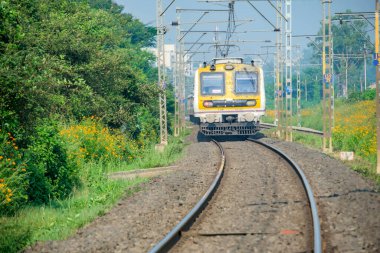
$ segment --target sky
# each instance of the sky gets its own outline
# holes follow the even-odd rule
[[[273,46],[275,42],[276,34],[269,22],[276,25],[276,10],[265,0],[252,0],[251,2],[269,21],[267,21],[251,6],[245,1],[237,0],[235,4],[235,20],[242,20],[245,22],[236,22],[240,25],[235,29],[245,33],[238,33],[230,40],[235,41],[247,40],[256,42],[244,43],[238,43],[238,47],[231,48],[231,56],[241,56],[260,53],[272,52],[276,49],[267,46]],[[188,30],[196,20],[202,16],[202,12],[176,11],[178,8],[187,9],[195,8],[200,9],[227,9],[227,1],[216,3],[205,3],[204,0],[176,0],[172,6],[168,9],[164,16],[164,22],[169,30],[166,36],[165,43],[174,45],[176,36],[176,27],[171,26],[172,21],[176,21],[178,15],[180,18],[181,30]],[[321,0],[292,0],[292,35],[313,35],[317,33],[320,27],[320,23],[322,18],[322,7]],[[156,26],[156,0],[113,0],[124,7],[124,12],[129,13],[140,20],[144,23],[152,26]],[[344,12],[348,9],[354,12],[374,12],[375,8],[375,0],[332,0],[332,15],[339,12]],[[203,17],[198,25],[193,28],[194,31],[199,30],[215,31],[217,29],[220,31],[226,30],[226,20],[228,20],[228,12],[210,12]],[[210,52],[210,53],[199,54],[193,57],[200,61],[207,60],[215,56],[215,49],[209,45],[204,45],[197,51]],[[196,41],[201,35],[201,33],[188,33],[184,39],[186,43],[185,48],[190,49],[191,43]],[[305,48],[310,39],[303,37],[293,37],[292,44],[301,46],[301,48]],[[209,32],[201,38],[200,42],[212,42],[215,38],[215,32]],[[164,9],[168,6],[171,0],[162,0]],[[219,33],[219,40],[224,40],[225,34]],[[258,42],[258,41],[270,40],[272,42]],[[225,21],[220,23],[214,23],[218,21]],[[197,44],[192,48],[198,48]],[[275,4],[274,0],[270,1]]]

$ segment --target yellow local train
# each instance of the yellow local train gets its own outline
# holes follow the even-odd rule
[[[199,124],[199,131],[207,136],[230,135],[249,135],[253,134],[257,131],[261,116],[265,115],[265,96],[263,72],[262,68],[254,65],[253,61],[249,64],[244,64],[242,58],[224,58],[222,59],[214,59],[212,64],[209,65],[205,64],[196,71],[195,75],[193,96],[188,99],[188,106],[192,106],[189,110],[189,115],[191,120]]]

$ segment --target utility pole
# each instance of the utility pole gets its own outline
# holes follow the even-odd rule
[[[277,75],[276,69],[277,71],[277,58],[276,54],[274,54],[273,65],[274,72],[273,73],[273,87],[274,105],[274,125],[278,126],[278,114],[277,116],[278,109],[277,98],[278,100],[277,85],[277,78],[276,73]]]
[[[305,93],[305,101],[307,102],[308,101],[308,97],[307,82],[305,77],[304,81]]]
[[[276,100],[276,104],[275,121],[277,125],[277,135],[280,139],[283,135],[283,99],[282,66],[282,61],[283,63],[282,56],[282,24],[283,24],[281,12],[282,12],[282,0],[276,0],[276,6],[279,12],[276,13],[276,23],[277,27],[276,40],[276,67],[275,71],[276,79],[276,88],[275,92]]]
[[[376,57],[375,61],[376,65],[376,101],[377,123],[377,174],[380,174],[380,96],[380,70],[379,59],[380,61],[379,52],[379,15],[380,7],[379,0],[376,0],[375,24],[375,55]]]
[[[185,77],[185,61],[184,56],[185,58],[184,51],[184,43],[182,39],[179,43],[180,49],[180,74],[179,99],[180,112],[179,116],[180,116],[179,124],[181,131],[184,131],[185,125],[185,113],[184,100],[185,82],[186,78]]]
[[[160,146],[166,146],[168,141],[167,130],[167,119],[166,100],[166,96],[165,91],[166,87],[165,80],[165,51],[164,44],[166,29],[164,26],[163,13],[162,0],[157,0],[156,4],[157,14],[156,18],[157,20],[157,57],[158,79],[158,84],[160,88],[159,100],[160,124]]]
[[[291,7],[291,0],[285,0],[285,18],[288,20],[285,23],[285,66],[286,98],[286,112],[285,116],[286,134],[286,141],[292,141],[292,92],[293,94],[292,85],[292,37]]]
[[[334,114],[334,94],[332,82],[333,77],[332,72],[332,42],[331,19],[331,6],[332,0],[321,0],[323,7],[323,20],[322,24],[323,36],[322,64],[323,84],[323,99],[322,103],[323,113],[323,146],[322,148],[324,152],[333,152],[332,141],[333,116]]]
[[[180,19],[178,14],[177,19],[177,21],[172,24],[177,26],[176,33],[177,31],[177,42],[175,46],[176,57],[175,68],[175,81],[174,85],[175,91],[174,96],[175,94],[175,106],[174,125],[174,136],[179,136],[180,132],[180,126],[179,122],[180,120],[179,103],[179,95],[180,75],[180,57],[179,40],[181,36],[180,23]]]
[[[364,42],[364,90],[368,89],[367,88],[367,59],[366,61],[367,57],[366,45]]]
[[[348,54],[346,50],[345,66],[345,86],[344,95],[347,100],[348,98]]]
[[[300,78],[301,66],[301,55],[300,48],[301,47],[297,46],[297,59],[296,57],[297,68],[296,72],[297,78],[297,126],[300,127],[301,127],[301,82]]]

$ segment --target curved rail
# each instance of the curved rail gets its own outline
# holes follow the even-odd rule
[[[224,152],[220,144],[214,140],[212,140],[218,147],[220,149],[222,158],[220,166],[217,174],[215,178],[205,194],[204,194],[200,200],[193,208],[174,228],[157,244],[149,251],[150,253],[165,252],[169,250],[181,236],[181,232],[191,225],[191,224],[196,218],[204,208],[207,203],[211,198],[213,194],[216,190],[220,182],[224,172],[225,158]]]
[[[270,149],[281,156],[282,157],[290,164],[297,174],[301,180],[307,194],[307,195],[310,205],[312,215],[314,235],[314,253],[321,253],[322,251],[320,225],[317,206],[314,197],[313,192],[309,183],[305,175],[302,170],[293,160],[280,150],[268,144],[252,139],[249,138],[248,140],[257,143]]]
[[[299,132],[321,136],[323,135],[323,132],[313,129],[309,128],[301,127],[292,126],[292,130]],[[259,128],[264,129],[269,129],[278,127],[277,125],[268,123],[260,123]]]

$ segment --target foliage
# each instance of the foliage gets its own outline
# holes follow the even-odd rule
[[[189,133],[185,132],[179,137],[175,138],[171,136],[169,137],[169,141],[163,152],[157,152],[154,145],[149,146],[137,157],[131,163],[127,163],[125,166],[109,167],[108,171],[117,171],[121,168],[129,170],[134,169],[140,169],[167,166],[171,164],[181,157],[184,146],[184,142],[183,138]],[[124,162],[120,164],[125,164]]]
[[[66,144],[68,151],[68,158],[80,166],[81,166],[90,161],[100,161],[105,162],[113,160],[124,160],[131,161],[138,152],[138,145],[136,141],[131,140],[127,141],[128,138],[116,130],[111,131],[101,123],[100,119],[93,116],[89,118],[85,118],[78,124],[72,124],[65,127],[60,133]]]
[[[63,200],[57,200],[49,202],[49,204],[40,206],[27,206],[22,209],[13,217],[0,217],[0,232],[2,236],[0,238],[0,252],[14,253],[18,252],[28,245],[35,243],[36,241],[61,240],[65,239],[71,235],[79,228],[92,221],[98,216],[104,214],[122,195],[131,194],[139,190],[137,185],[147,180],[145,179],[138,179],[131,181],[114,181],[108,180],[103,177],[99,184],[84,188],[76,193],[72,196]],[[95,171],[102,171],[102,165],[91,163],[87,166]]]
[[[144,168],[160,166],[165,166],[172,162],[180,156],[184,145],[183,139],[186,133],[179,138],[171,138],[169,144],[163,153],[155,151],[153,147],[146,148],[145,152],[132,163],[118,160],[112,160],[106,163],[99,161],[90,160],[81,167],[80,176],[84,186],[73,193],[70,197],[62,200],[51,200],[48,204],[40,206],[28,206],[23,208],[13,217],[0,217],[0,232],[3,236],[0,239],[0,252],[18,252],[28,245],[32,244],[37,241],[56,240],[61,240],[66,238],[71,235],[76,229],[91,221],[99,215],[104,214],[127,190],[127,195],[139,190],[137,185],[148,180],[143,178],[138,178],[131,181],[125,180],[112,181],[105,174],[112,171],[124,171],[139,168]],[[81,124],[99,124],[99,121],[92,119],[86,119]],[[65,128],[65,131],[70,128]]]
[[[376,96],[376,89],[369,89],[362,92],[353,92],[349,94],[348,98],[348,102],[351,103],[352,103],[364,100],[374,100]]]
[[[334,78],[336,86],[336,94],[341,97],[344,93],[343,90],[345,85],[346,71],[348,76],[348,91],[355,91],[355,87],[361,82],[364,70],[364,60],[357,57],[352,56],[359,55],[363,56],[367,55],[367,78],[368,82],[373,82],[375,79],[375,70],[370,62],[368,57],[373,51],[373,46],[370,42],[370,36],[368,26],[368,22],[364,20],[358,20],[357,15],[353,14],[354,15],[336,16],[332,17],[333,22],[331,27],[333,36],[334,68]],[[321,57],[322,47],[323,41],[322,36],[316,37],[315,41],[308,44],[308,46],[313,52],[314,63],[321,63]],[[317,35],[322,35],[322,25]],[[351,11],[347,9],[346,13],[351,13]]]
[[[50,199],[63,198],[69,196],[74,187],[79,185],[78,168],[75,163],[69,160],[67,155],[67,151],[60,135],[57,124],[54,121],[50,120],[41,123],[36,129],[36,135],[32,137],[32,141],[28,148],[29,179],[29,184],[28,193],[30,200],[36,203],[47,203]]]
[[[26,162],[16,143],[16,140],[11,133],[6,133],[0,129],[0,213],[7,214],[14,213],[21,206],[26,203],[27,199],[26,191],[28,183],[27,177]]]
[[[335,148],[346,151],[353,151],[364,158],[374,162],[376,158],[376,112],[375,101],[363,101],[347,106],[342,106],[340,110],[335,113],[335,126],[333,130],[333,143]]]
[[[97,115],[107,124],[113,127],[119,127],[125,125],[135,125],[135,113],[145,106],[152,116],[156,114],[157,88],[154,83],[152,66],[153,56],[140,48],[154,44],[154,34],[152,30],[128,14],[122,14],[121,9],[108,0],[88,1],[42,1],[2,1],[0,12],[2,20],[0,29],[0,49],[2,53],[0,57],[0,118],[3,125],[8,124],[11,130],[22,129],[25,133],[25,144],[29,141],[27,136],[33,133],[37,123],[36,119],[48,118],[55,113],[79,120],[84,116]]]
[[[135,153],[132,149],[143,148],[150,143],[157,140],[158,123],[156,71],[153,67],[154,56],[141,48],[153,45],[155,32],[154,28],[146,26],[129,14],[122,13],[122,8],[109,0],[16,1],[10,0],[0,0],[0,128],[17,136],[17,144],[24,153],[28,163],[28,172],[26,178],[29,200],[35,203],[45,203],[50,199],[67,197],[78,184],[78,160],[71,160],[75,144],[82,155],[90,154],[106,161],[111,155],[121,156]],[[99,124],[95,130],[107,129],[105,135],[87,134],[83,132],[89,130],[90,126],[72,126],[72,131],[82,131],[83,136],[82,142],[72,142],[71,146],[67,144],[67,135],[59,135],[58,120],[64,122],[75,122],[92,115],[98,115]],[[102,138],[106,136],[124,147],[104,152],[106,147],[98,144],[107,144]],[[122,139],[120,131],[132,140]],[[109,131],[103,124],[112,128]],[[90,138],[98,138],[94,142]]]

